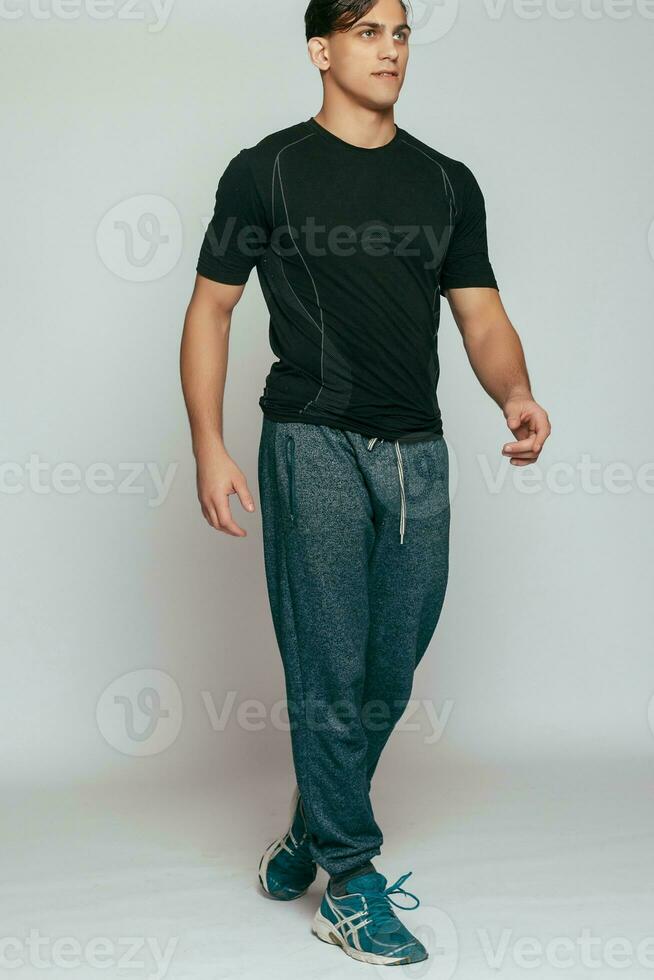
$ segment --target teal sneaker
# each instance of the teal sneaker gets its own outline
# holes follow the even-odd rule
[[[374,871],[351,878],[342,885],[343,894],[335,895],[330,881],[313,921],[312,930],[317,937],[325,942],[340,946],[346,954],[358,961],[379,965],[399,965],[420,962],[429,957],[426,948],[409,931],[397,917],[391,906],[405,908],[392,900],[391,895],[401,893],[414,899],[416,904],[407,908],[414,909],[420,905],[418,898],[401,887],[412,872],[403,875],[389,888],[383,874]]]
[[[268,896],[281,901],[288,901],[298,898],[307,891],[317,875],[317,866],[311,855],[308,842],[309,837],[302,800],[296,785],[291,805],[291,825],[285,835],[275,840],[266,848],[259,865],[259,880],[263,889]]]

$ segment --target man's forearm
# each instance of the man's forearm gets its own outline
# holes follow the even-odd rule
[[[224,448],[223,437],[223,401],[228,359],[229,334],[231,322],[231,312],[191,304],[187,312],[181,344],[180,365],[183,391],[192,433],[193,449],[196,456],[207,446]]]
[[[501,408],[513,397],[533,397],[522,345],[519,336],[504,314],[497,318],[478,323],[474,328],[467,330],[464,336],[464,345],[471,365],[480,383]]]

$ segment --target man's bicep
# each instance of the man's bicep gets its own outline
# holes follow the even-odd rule
[[[236,284],[220,282],[197,273],[192,301],[199,303],[223,312],[231,312],[236,306],[243,294],[246,283]]]
[[[483,193],[474,175],[467,166],[461,165],[457,187],[456,205],[456,216],[452,233],[440,272],[439,283],[440,293],[444,295],[451,290],[473,287],[489,287],[498,288],[488,251],[486,213]]]
[[[208,279],[231,285],[242,285],[247,281],[252,270],[265,250],[268,240],[268,224],[264,208],[255,183],[254,176],[248,163],[246,151],[241,150],[228,164],[219,181],[215,196],[213,215],[206,229],[195,270]]]

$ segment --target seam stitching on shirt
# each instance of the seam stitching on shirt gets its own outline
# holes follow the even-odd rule
[[[445,189],[449,188],[448,200],[450,211],[450,227],[454,230],[454,220],[452,212],[453,205],[455,214],[458,218],[458,207],[455,194],[449,177],[442,164],[427,153],[402,137],[401,141],[411,148],[425,156],[429,160],[440,168],[442,175]],[[438,271],[439,281],[436,287],[432,303],[432,315],[435,315],[435,310],[436,300],[440,287],[440,274],[445,258],[445,254]],[[437,330],[435,331],[434,336],[435,338]]]
[[[280,255],[282,270],[289,287],[302,307],[321,333],[321,383],[317,394],[307,402],[301,412],[305,411],[309,404],[316,401],[321,393],[324,386],[324,338],[325,332],[323,311],[315,281],[303,256],[295,240],[293,240],[297,253],[301,259],[313,286],[320,317],[320,325],[310,315],[293,289],[285,273],[283,259]],[[275,172],[279,180],[281,194],[288,227],[290,228],[290,221],[281,171],[280,160],[281,155],[286,149],[318,134],[311,133],[306,136],[292,142],[281,148],[276,157],[272,174],[272,195],[273,217],[274,221],[274,206]]]

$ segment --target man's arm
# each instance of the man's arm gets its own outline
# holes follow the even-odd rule
[[[533,398],[521,340],[505,312],[498,290],[491,288],[470,287],[447,289],[445,294],[462,337],[468,358],[481,385],[502,409],[509,427],[518,441],[505,444],[501,452],[515,465],[526,465],[536,460],[551,431],[548,414]]]
[[[197,274],[194,290],[186,314],[181,345],[180,364],[183,391],[191,428],[193,450],[197,465],[197,486],[203,514],[212,527],[234,536],[246,536],[247,532],[236,523],[231,514],[228,497],[236,492],[244,509],[252,512],[256,508],[245,476],[227,452],[223,439],[223,401],[228,359],[229,335],[233,310],[243,294],[245,285],[227,285]]]

